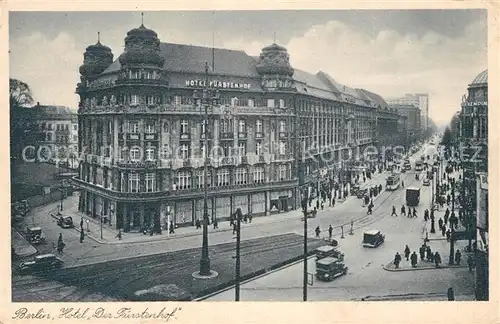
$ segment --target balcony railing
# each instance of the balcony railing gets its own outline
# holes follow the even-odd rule
[[[145,133],[144,135],[144,139],[148,141],[157,141],[158,139],[158,134],[156,133]]]
[[[168,81],[163,79],[141,79],[143,78],[137,79],[132,79],[126,78],[128,79],[120,79],[115,81],[116,86],[117,85],[128,85],[126,84],[134,85],[138,85],[142,84],[147,85],[168,85]]]
[[[238,138],[241,139],[246,139],[247,137],[247,133],[245,132],[239,132],[238,134]]]
[[[180,139],[181,141],[185,141],[190,140],[190,136],[191,137],[189,133],[185,133],[180,135]]]
[[[136,161],[129,161],[119,160],[121,161],[117,161],[117,166],[120,167],[124,168],[141,169],[145,169],[156,168],[161,166],[161,161],[159,160]]]
[[[223,140],[227,140],[235,138],[234,137],[233,133],[220,133],[219,139]]]
[[[263,138],[264,137],[262,132],[256,132],[255,135],[256,138]]]
[[[140,140],[140,134],[138,133],[128,133],[127,136],[127,140],[134,141],[134,140],[136,141]]]

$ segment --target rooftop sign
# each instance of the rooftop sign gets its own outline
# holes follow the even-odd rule
[[[243,83],[224,81],[213,80],[209,81],[208,87],[213,88],[237,89],[241,89],[248,90],[250,89],[251,85],[247,83]],[[206,85],[206,81],[204,80],[186,80],[184,84],[188,87],[205,87]]]

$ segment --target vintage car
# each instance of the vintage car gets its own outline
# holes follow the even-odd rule
[[[373,247],[373,248],[377,247],[383,243],[384,243],[385,239],[385,235],[382,234],[379,230],[373,229],[371,230],[365,231],[363,234],[363,241],[362,243],[364,247]]]
[[[23,273],[33,272],[48,271],[60,268],[64,265],[64,262],[53,254],[44,254],[35,256],[33,260],[31,261],[22,262],[19,266],[19,270]]]
[[[363,198],[368,195],[368,189],[366,188],[362,188],[364,189],[359,189],[356,194],[356,197],[360,199]]]
[[[427,178],[426,177],[423,181],[423,185],[425,186],[429,186],[430,184],[430,180]]]
[[[72,228],[74,227],[74,223],[72,217],[68,216],[60,216],[57,222],[57,225],[62,227],[63,228]]]
[[[360,186],[358,184],[354,184],[353,186],[352,184],[350,191],[351,195],[357,195],[358,191],[360,190]]]
[[[338,260],[343,260],[344,258],[344,253],[342,253],[338,247],[331,245],[324,245],[326,246],[321,246],[315,249],[316,260],[319,260],[328,257],[334,257],[340,259]]]
[[[41,228],[39,227],[29,227],[27,228],[26,237],[30,244],[40,244],[45,243],[46,239],[45,235],[43,233]]]
[[[343,261],[337,258],[333,257],[327,257],[316,261],[316,275],[317,279],[324,281],[330,281],[340,276],[347,274],[348,268],[343,262]]]

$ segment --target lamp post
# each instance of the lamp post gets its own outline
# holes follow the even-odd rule
[[[239,301],[240,299],[240,270],[241,266],[240,255],[240,250],[241,228],[241,223],[242,213],[240,208],[238,208],[235,214],[236,216],[237,235],[236,240],[236,261],[235,272],[236,276],[235,291],[235,301]]]
[[[60,188],[61,193],[60,208],[60,212],[64,211],[63,210],[63,206],[64,192],[65,192],[64,187],[64,181],[65,180],[61,179],[61,183]]]
[[[455,224],[456,218],[454,210],[455,192],[455,182],[454,178],[451,179],[452,193],[452,209],[450,223],[451,228],[450,245],[450,249],[449,264],[452,265],[454,264],[454,242]]]
[[[302,201],[302,205],[304,217],[304,240],[303,244],[304,244],[303,250],[304,248],[303,263],[303,301],[307,301],[307,295],[308,277],[307,254],[307,228],[308,226],[307,221],[307,217],[308,195],[308,189],[306,186],[306,189],[304,193],[304,197]]]
[[[208,63],[205,63],[205,80],[201,98],[196,89],[192,95],[196,106],[199,100],[204,110],[204,118],[203,122],[204,128],[204,134],[203,142],[204,148],[203,152],[204,168],[203,172],[204,186],[203,218],[203,228],[202,251],[202,255],[200,261],[200,270],[198,275],[204,277],[212,276],[212,272],[210,268],[210,260],[208,250],[208,224],[209,220],[207,200],[208,202],[208,180],[207,182],[208,167],[208,108],[213,105],[217,104],[219,100],[219,91],[213,91],[209,89],[208,67]]]

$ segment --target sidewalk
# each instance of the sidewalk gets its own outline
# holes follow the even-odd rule
[[[29,243],[28,242],[20,233],[12,229],[11,230],[11,234],[12,246],[14,247],[14,251],[17,257],[27,257],[36,254],[38,251],[34,246]]]
[[[75,224],[74,230],[80,232],[80,219],[84,219],[84,227],[86,236],[98,243],[103,244],[116,244],[143,243],[161,241],[193,236],[202,235],[202,229],[198,229],[194,226],[190,226],[180,227],[175,229],[175,234],[169,234],[168,231],[163,231],[162,234],[146,235],[142,233],[126,233],[122,232],[122,240],[117,239],[118,230],[106,224],[102,225],[102,240],[101,237],[101,229],[99,220],[88,216],[78,211],[78,202],[79,196],[76,192],[74,195],[67,198],[64,202],[65,207],[63,213],[66,216],[71,216]],[[251,223],[242,223],[242,227],[251,227],[266,224],[280,223],[293,219],[300,220],[303,216],[301,208],[287,212],[255,217],[253,218]],[[377,173],[363,184],[366,185],[384,184],[387,174],[384,172]],[[232,232],[233,228],[229,226],[229,222],[219,222],[220,229],[213,229],[213,225],[208,227],[208,233],[225,232]],[[336,199],[336,207],[350,200],[359,201],[359,206],[362,206],[361,201],[355,196],[350,196],[346,199]],[[323,211],[333,210],[335,207],[330,207],[325,203]],[[54,219],[57,219],[56,210],[52,210],[51,215]],[[316,199],[313,199],[311,206],[316,206]],[[87,231],[87,219],[88,221],[90,231]],[[374,202],[380,195],[373,198]],[[319,214],[322,212],[320,207]]]

